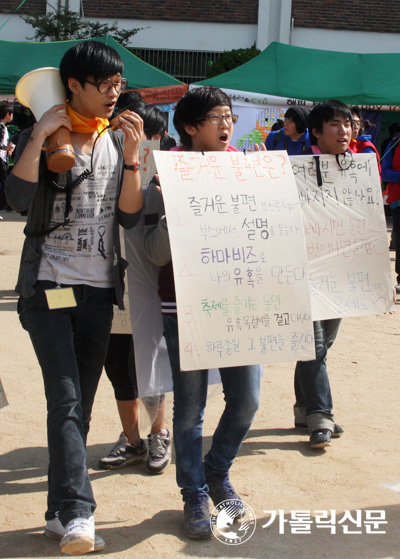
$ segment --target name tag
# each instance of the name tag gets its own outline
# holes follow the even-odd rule
[[[63,308],[67,308],[76,307],[77,305],[72,286],[67,288],[58,288],[45,290],[48,306],[50,310]]]

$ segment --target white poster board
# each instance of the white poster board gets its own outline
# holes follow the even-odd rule
[[[315,358],[305,245],[300,206],[296,187],[287,152],[257,152],[247,155],[240,152],[155,152],[155,158],[164,198],[173,260],[179,322],[180,360],[182,370],[188,370]]]
[[[389,312],[394,309],[389,250],[379,174],[375,152],[336,158],[332,155],[309,156],[290,156],[290,160],[299,192],[307,247],[307,256],[313,319],[318,320]],[[317,161],[319,161],[319,173],[317,173]]]

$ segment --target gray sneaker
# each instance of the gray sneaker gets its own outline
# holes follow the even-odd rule
[[[162,474],[165,470],[170,462],[171,456],[171,436],[169,431],[167,428],[166,430],[162,430],[155,434],[148,435],[148,447],[147,470],[153,474]]]
[[[213,502],[215,507],[220,503],[227,500],[231,500],[232,504],[236,511],[235,516],[237,518],[242,518],[244,515],[244,506],[241,499],[235,490],[229,479],[229,473],[218,476],[206,476],[206,480],[209,490],[209,496]]]
[[[184,507],[184,524],[183,526],[185,534],[192,539],[207,539],[211,537],[210,513],[208,496],[200,495],[185,502]]]
[[[332,439],[333,438],[339,438],[344,434],[344,430],[340,425],[336,424],[334,424],[334,430],[331,434]],[[308,424],[305,423],[295,422],[295,428],[304,429],[308,429]]]
[[[122,432],[118,441],[116,444],[106,456],[99,461],[99,466],[103,469],[116,469],[145,462],[147,458],[147,451],[145,442],[142,438],[139,444],[132,444],[128,443],[125,434]]]
[[[312,431],[310,438],[310,448],[324,448],[331,445],[331,441],[332,431],[325,428]]]

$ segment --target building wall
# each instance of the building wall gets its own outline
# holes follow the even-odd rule
[[[112,23],[116,21],[120,28],[128,29],[150,27],[139,32],[132,38],[129,46],[140,48],[146,48],[176,50],[197,50],[211,52],[222,52],[226,50],[251,47],[256,42],[257,30],[257,25],[227,25],[215,23],[204,23],[168,22],[149,20],[106,19],[107,23]],[[0,32],[0,39],[11,41],[24,41],[34,36],[34,30],[16,15],[9,16],[0,14],[0,26],[9,18],[8,22]],[[105,20],[89,18],[93,21],[98,21],[105,24]]]
[[[239,48],[247,48],[256,43],[257,48],[264,49],[274,40],[297,46],[349,52],[400,52],[400,0],[312,0],[224,0],[219,2],[204,0],[196,3],[190,0],[82,0],[84,19],[98,20],[102,23],[116,21],[121,28],[145,28],[133,37],[130,45],[137,48],[218,52]],[[20,5],[20,0],[0,0],[0,26],[9,18],[8,22],[0,31],[0,39],[22,41],[33,36],[34,30],[23,22],[19,15],[10,15]],[[17,13],[21,15],[34,11],[45,13],[47,0],[27,0]],[[80,0],[69,0],[70,9],[79,9]],[[51,4],[57,6],[60,0],[49,0]]]
[[[295,27],[292,32],[292,45],[310,48],[343,52],[364,53],[389,53],[400,52],[400,34],[353,31],[346,31],[321,29],[299,28]]]
[[[189,0],[165,0],[161,2],[157,0],[114,0],[110,2],[102,2],[98,0],[83,0],[83,9],[86,18],[98,18],[102,17],[123,19],[148,20],[150,14],[153,21],[176,21],[183,22],[238,24],[257,25],[258,0],[218,0],[203,0],[196,2]]]
[[[294,21],[294,26],[298,28],[309,28],[340,30],[377,33],[387,33],[391,34],[400,33],[400,8],[398,0],[346,0],[312,0],[292,0],[292,17]]]

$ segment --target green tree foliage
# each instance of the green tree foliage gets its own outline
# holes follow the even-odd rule
[[[222,74],[235,68],[256,57],[261,52],[254,44],[251,48],[239,49],[234,49],[230,51],[226,51],[214,62],[210,61],[208,64],[207,74],[207,78],[209,78]]]
[[[63,7],[58,11],[51,12],[45,15],[38,15],[36,12],[29,15],[20,16],[24,21],[35,29],[35,33],[33,37],[26,39],[41,42],[45,42],[47,38],[51,41],[59,41],[91,38],[110,35],[122,45],[126,47],[129,43],[131,37],[144,28],[138,28],[129,30],[125,29],[119,29],[116,21],[110,25],[92,21],[83,21],[78,13],[74,12]]]

